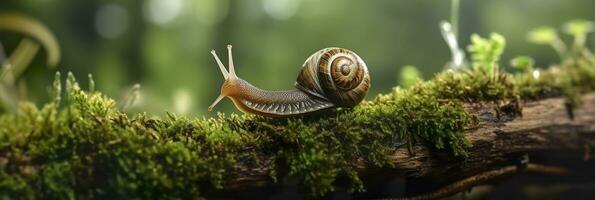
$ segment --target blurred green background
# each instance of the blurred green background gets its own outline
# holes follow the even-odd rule
[[[206,108],[218,94],[223,78],[209,52],[212,48],[218,50],[222,59],[226,59],[225,44],[233,44],[235,65],[239,76],[260,88],[272,90],[291,89],[304,60],[317,50],[332,46],[348,48],[359,54],[368,65],[372,80],[372,87],[366,99],[372,99],[379,93],[387,92],[398,83],[400,69],[406,65],[416,65],[426,79],[443,69],[451,56],[438,28],[439,22],[450,18],[450,0],[377,0],[373,1],[337,0],[144,0],[1,0],[0,12],[15,11],[35,18],[47,25],[57,38],[62,51],[62,58],[57,70],[63,72],[72,71],[85,88],[87,73],[93,73],[97,89],[118,100],[136,83],[141,83],[140,100],[134,105],[133,112],[143,111],[161,115],[166,111],[193,116],[214,116],[216,112],[209,113]],[[503,58],[503,64],[507,65],[509,59],[517,55],[529,55],[535,58],[538,66],[544,67],[559,60],[555,52],[548,47],[531,44],[526,41],[526,33],[533,28],[543,25],[559,27],[562,23],[575,18],[595,20],[595,1],[586,0],[461,0],[459,35],[461,46],[467,47],[470,33],[487,34],[498,31],[508,39],[507,49]],[[22,77],[27,83],[27,98],[40,104],[49,100],[47,89],[53,79],[54,70],[45,67],[45,54],[41,52]],[[0,40],[8,52],[14,49],[22,35],[0,31]],[[215,111],[239,112],[227,99],[216,107]]]

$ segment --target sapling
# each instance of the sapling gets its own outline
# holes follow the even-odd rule
[[[517,56],[510,61],[510,65],[514,67],[515,68],[525,71],[532,71],[534,64],[534,59],[528,56]]]
[[[472,65],[475,70],[480,70],[486,72],[491,79],[495,79],[497,75],[498,71],[498,63],[506,45],[505,38],[501,35],[496,33],[492,33],[489,38],[483,38],[476,34],[471,35],[471,45],[468,46],[467,49],[471,54]]]
[[[553,28],[548,26],[541,26],[530,31],[527,36],[528,40],[533,43],[538,44],[543,44],[550,45],[554,49],[561,59],[562,60],[566,59],[567,52],[567,48],[558,35],[557,31]]]
[[[593,62],[595,62],[595,57],[589,49],[584,47],[587,39],[588,34],[594,31],[594,22],[579,19],[575,19],[564,24],[563,27],[564,32],[574,37],[573,52],[574,54],[581,55]]]
[[[568,22],[563,25],[563,31],[568,34],[573,36],[574,38],[574,44],[573,48],[578,51],[582,50],[584,47],[586,42],[587,36],[589,33],[593,32],[594,28],[593,22],[579,19],[575,19]]]

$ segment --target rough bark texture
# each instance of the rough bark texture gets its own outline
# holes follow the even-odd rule
[[[380,184],[389,177],[399,176],[407,179],[430,180],[434,183],[438,182],[442,185],[483,172],[514,164],[525,154],[530,155],[532,162],[539,162],[540,157],[548,152],[557,151],[573,152],[578,157],[588,159],[588,149],[595,144],[595,92],[583,96],[583,103],[571,110],[563,97],[550,98],[537,101],[521,102],[522,116],[518,116],[515,112],[506,112],[506,106],[500,106],[500,118],[497,114],[495,104],[468,105],[468,109],[479,116],[479,124],[475,127],[469,127],[466,136],[473,146],[469,150],[469,156],[466,160],[454,158],[445,152],[427,148],[423,143],[414,145],[415,154],[411,155],[406,147],[398,148],[391,157],[395,164],[395,169],[367,169],[362,166],[364,182],[373,184],[365,186],[367,188],[374,187],[374,184]],[[272,182],[266,173],[267,165],[259,169],[247,169],[243,174],[227,183],[228,190],[250,193],[268,191],[262,187],[271,186]],[[584,156],[582,152],[587,152]]]
[[[446,156],[439,153],[432,152],[420,144],[415,147],[417,152],[413,157],[404,149],[400,149],[394,154],[393,158],[399,170],[405,171],[408,177],[424,177],[444,173],[455,170],[465,174],[470,174],[508,163],[513,159],[517,159],[520,155],[531,152],[559,150],[564,151],[581,150],[595,141],[595,94],[584,95],[583,104],[573,109],[571,114],[564,98],[553,98],[537,101],[522,103],[522,116],[517,117],[506,115],[497,118],[492,105],[477,105],[469,106],[469,109],[480,117],[480,122],[478,126],[468,130],[467,138],[474,145],[469,150],[469,157],[463,162],[454,162],[450,160],[444,160]]]

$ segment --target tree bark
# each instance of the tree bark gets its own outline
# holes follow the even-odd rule
[[[433,149],[419,143],[414,146],[415,154],[411,155],[406,147],[396,149],[391,158],[395,164],[395,168],[387,169],[368,169],[363,166],[361,168],[365,184],[369,183],[380,182],[385,179],[377,177],[400,176],[408,180],[430,180],[434,183],[440,182],[442,186],[446,184],[490,170],[498,169],[506,166],[515,165],[525,155],[529,155],[531,163],[538,163],[545,159],[549,152],[569,152],[581,159],[590,159],[589,151],[595,144],[595,93],[584,94],[582,104],[571,110],[564,97],[549,98],[536,101],[520,102],[522,116],[516,115],[512,112],[502,112],[498,117],[495,103],[470,104],[465,107],[480,118],[477,127],[470,127],[466,132],[466,136],[473,146],[468,149],[469,155],[467,159],[454,158],[444,151]],[[257,169],[250,169],[238,177],[226,183],[226,190],[238,190],[245,191],[272,185],[272,181],[267,174],[267,166]],[[500,106],[501,110],[507,106]],[[365,188],[371,188],[367,184]]]
[[[521,103],[522,116],[511,118],[511,116],[503,116],[498,119],[493,105],[469,105],[468,109],[480,117],[480,121],[477,127],[473,127],[467,131],[466,136],[473,146],[469,150],[469,157],[461,162],[455,162],[438,152],[434,152],[422,145],[415,145],[416,155],[412,156],[404,149],[399,149],[392,157],[399,170],[405,171],[408,177],[425,177],[455,171],[459,172],[458,175],[466,175],[507,164],[525,154],[543,151],[575,151],[579,152],[595,144],[595,92],[583,96],[583,103],[575,108],[570,108],[563,97]]]

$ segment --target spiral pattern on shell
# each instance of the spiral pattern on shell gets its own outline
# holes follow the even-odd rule
[[[306,60],[298,77],[295,85],[299,89],[307,93],[327,100],[337,106],[344,107],[353,107],[363,100],[367,93],[370,86],[370,78],[366,64],[363,61],[357,54],[349,50],[341,48],[326,48],[315,53]]]

